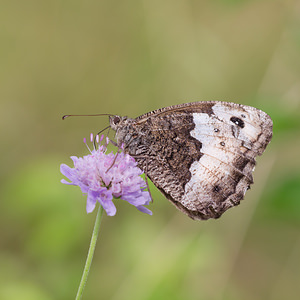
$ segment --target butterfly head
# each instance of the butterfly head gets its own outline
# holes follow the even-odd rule
[[[117,116],[119,115],[113,115],[115,116],[110,116],[109,119],[110,126],[116,133],[117,144],[120,146],[120,145],[125,144],[125,149],[132,137],[132,135],[133,125],[132,127],[133,120],[125,116],[126,117]]]
[[[109,116],[109,122],[112,129],[117,130],[118,125],[123,122],[123,121],[127,119],[127,117],[123,117],[116,115],[111,115],[113,116]]]

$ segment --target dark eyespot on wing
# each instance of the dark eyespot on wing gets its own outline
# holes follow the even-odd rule
[[[245,124],[243,120],[239,118],[235,117],[231,117],[230,120],[232,122],[236,125],[240,127],[240,128],[244,128],[245,126]]]

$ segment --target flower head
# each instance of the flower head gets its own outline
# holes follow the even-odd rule
[[[88,148],[91,154],[82,157],[70,156],[74,164],[74,169],[62,163],[60,169],[61,173],[71,181],[69,182],[63,179],[60,181],[65,184],[79,186],[84,194],[87,194],[87,203],[86,207],[87,213],[92,212],[96,205],[97,201],[101,204],[108,215],[112,216],[116,214],[116,208],[113,202],[113,198],[120,198],[135,206],[139,210],[150,215],[153,213],[143,205],[149,205],[151,198],[149,193],[146,189],[146,183],[140,176],[143,172],[137,166],[137,164],[133,157],[123,152],[115,154],[113,152],[106,154],[106,146],[109,141],[107,138],[105,146],[101,144],[103,137],[99,140],[99,136],[97,136],[95,145],[92,151]],[[93,140],[93,136],[91,133],[91,143]]]

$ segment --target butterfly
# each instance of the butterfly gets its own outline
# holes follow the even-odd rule
[[[225,211],[234,206],[238,205],[253,182],[253,173],[256,162],[256,156],[261,155],[272,138],[272,120],[266,113],[256,108],[229,102],[208,101],[188,103],[166,107],[144,114],[134,119],[115,115],[109,117],[110,126],[115,132],[117,145],[123,145],[124,151],[135,158],[139,166],[153,183],[163,194],[169,200],[181,211],[193,219],[205,220],[212,218],[219,218]]]

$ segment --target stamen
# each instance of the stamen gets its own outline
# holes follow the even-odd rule
[[[90,153],[92,153],[92,152],[88,145],[87,146],[86,138],[83,139],[83,140]]]
[[[93,133],[91,133],[90,136],[90,142],[93,142],[94,138],[93,137]]]

